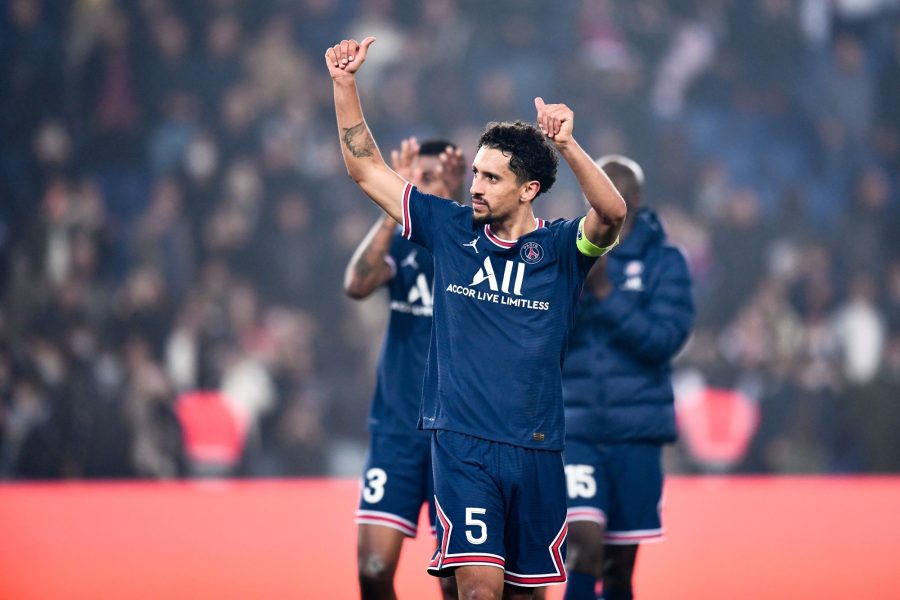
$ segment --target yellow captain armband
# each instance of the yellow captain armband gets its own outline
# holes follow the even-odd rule
[[[582,217],[579,222],[576,240],[576,245],[578,249],[583,255],[596,258],[604,255],[614,248],[619,242],[618,236],[615,241],[610,245],[606,247],[600,247],[592,243],[584,234],[583,230],[586,217]]]

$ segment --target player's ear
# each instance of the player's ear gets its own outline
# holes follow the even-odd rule
[[[538,180],[533,180],[524,183],[520,189],[520,202],[530,202],[534,200],[540,191],[540,184]]]

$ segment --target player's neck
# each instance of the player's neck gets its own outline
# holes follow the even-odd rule
[[[540,224],[529,207],[527,211],[523,211],[509,216],[509,218],[503,221],[495,221],[489,225],[492,234],[505,241],[509,241],[513,242],[537,229]]]

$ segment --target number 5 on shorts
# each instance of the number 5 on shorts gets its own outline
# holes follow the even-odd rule
[[[466,537],[469,542],[474,545],[479,545],[484,543],[487,539],[487,528],[485,522],[479,519],[477,519],[472,515],[482,515],[486,514],[486,509],[482,508],[466,507],[466,526],[477,526],[480,530],[480,535],[476,538],[468,528],[466,531]]]

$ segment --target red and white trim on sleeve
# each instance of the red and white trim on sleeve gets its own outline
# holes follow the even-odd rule
[[[572,507],[567,510],[567,522],[584,521],[595,522],[604,527],[607,521],[605,513],[601,510],[594,507],[586,506],[579,507]]]
[[[441,524],[444,534],[441,540],[440,546],[435,553],[427,569],[431,574],[438,575],[445,569],[463,566],[493,566],[504,570],[505,562],[504,557],[498,555],[486,553],[462,553],[448,554],[448,550],[453,527],[451,522],[442,509],[439,503],[435,497],[436,515]]]
[[[412,186],[412,184],[407,183],[404,189],[401,202],[402,204],[402,236],[408,240],[411,240],[412,230],[412,224],[410,218],[410,210],[409,203]]]
[[[631,545],[648,542],[660,542],[663,538],[663,529],[650,529],[648,530],[616,531],[607,531],[604,537],[605,542],[610,545]]]
[[[494,234],[490,228],[490,224],[485,224],[484,229],[485,237],[500,248],[508,249],[514,247],[519,240],[506,240]],[[539,218],[535,218],[535,230],[542,228],[546,225],[546,221]]]
[[[400,531],[409,537],[416,537],[417,529],[417,525],[408,520],[393,514],[379,511],[361,510],[356,510],[355,520],[356,524],[376,525],[392,528]]]
[[[561,529],[548,548],[556,572],[547,574],[527,575],[518,574],[507,571],[504,578],[506,582],[523,587],[536,587],[548,585],[565,583],[567,578],[561,551],[562,546],[565,541],[567,534],[567,524],[565,521]]]

